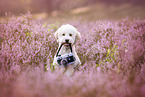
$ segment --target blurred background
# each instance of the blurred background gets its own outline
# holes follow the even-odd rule
[[[124,18],[127,16],[131,17],[132,18],[137,18],[139,17],[144,19],[145,17],[145,0],[0,0],[0,17],[4,17],[5,15],[5,13],[10,13],[14,15],[19,15],[27,13],[29,11],[33,16],[33,18],[41,18],[56,17],[61,18],[59,17],[68,18],[73,17],[77,18],[80,17],[88,20],[105,19],[119,19]]]

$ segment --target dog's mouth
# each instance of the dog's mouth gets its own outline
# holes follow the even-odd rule
[[[63,43],[63,44],[65,47],[69,47],[71,43],[65,43],[67,42]]]

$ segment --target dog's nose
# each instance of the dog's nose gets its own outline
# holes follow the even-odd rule
[[[69,39],[65,39],[65,42],[68,43],[69,41]]]

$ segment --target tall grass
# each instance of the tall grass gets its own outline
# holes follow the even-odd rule
[[[77,52],[82,62],[81,66],[79,66],[77,71],[75,72],[74,76],[70,77],[66,76],[62,71],[57,68],[53,68],[52,63],[53,57],[57,49],[58,44],[54,38],[54,33],[62,23],[54,24],[49,24],[35,20],[32,20],[30,14],[19,17],[11,17],[4,20],[0,22],[0,87],[0,97],[144,97],[145,95],[145,68],[144,57],[145,53],[144,49],[145,33],[145,20],[130,20],[126,18],[117,22],[109,21],[105,21],[88,22],[84,23],[80,22],[68,22],[73,25],[81,32],[82,38],[76,45]]]

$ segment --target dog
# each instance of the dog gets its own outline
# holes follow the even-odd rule
[[[63,66],[61,67],[65,68],[65,70],[71,69],[71,70],[75,68],[75,67],[80,65],[81,63],[81,62],[76,52],[75,47],[76,42],[81,38],[80,32],[78,32],[76,28],[73,26],[69,24],[65,24],[67,25],[62,25],[54,34],[55,38],[59,44],[58,51],[59,49],[59,56],[63,55],[66,56],[70,54],[71,52],[75,60],[72,64]],[[54,66],[58,65],[56,66],[60,66],[60,64],[58,64],[57,53],[54,57],[53,64]],[[72,53],[71,51],[72,48]]]

